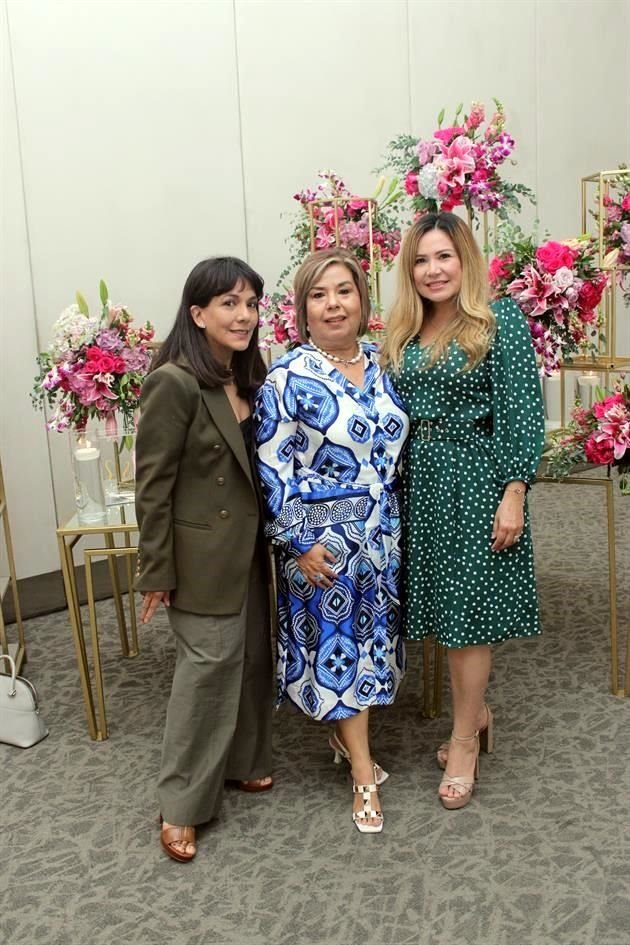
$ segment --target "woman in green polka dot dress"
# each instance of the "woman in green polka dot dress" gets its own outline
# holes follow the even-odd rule
[[[492,715],[484,701],[491,665],[491,644],[510,638],[538,635],[540,630],[526,494],[540,460],[544,439],[544,417],[539,380],[531,338],[523,315],[511,299],[489,304],[486,266],[469,227],[453,213],[423,215],[406,234],[399,261],[398,296],[391,311],[383,356],[411,420],[411,433],[406,457],[403,530],[404,556],[404,624],[407,637],[417,640],[433,634],[447,649],[453,701],[453,728],[450,741],[438,750],[438,761],[445,770],[438,796],[447,809],[463,808],[470,800],[478,770],[480,733],[486,749],[492,749]]]

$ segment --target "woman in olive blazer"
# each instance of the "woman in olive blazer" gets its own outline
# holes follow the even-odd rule
[[[262,294],[263,281],[246,263],[228,256],[199,262],[187,279],[175,325],[160,350],[143,386],[136,449],[136,507],[140,532],[136,586],[144,595],[142,618],[146,623],[163,602],[176,640],[176,664],[168,707],[158,791],[162,823],[161,844],[168,855],[179,861],[190,860],[196,854],[195,827],[218,815],[226,779],[249,791],[271,788],[271,657],[267,557],[261,530],[261,502],[253,467],[251,400],[266,371],[258,349],[258,302]]]

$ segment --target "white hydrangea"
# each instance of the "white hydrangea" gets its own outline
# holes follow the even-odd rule
[[[421,167],[418,176],[418,187],[421,195],[428,199],[438,199],[438,194],[437,183],[441,173],[441,169],[436,162]]]
[[[76,350],[93,342],[99,327],[99,319],[81,313],[77,304],[73,304],[64,310],[52,327],[53,339],[49,349],[51,353],[58,358],[67,352]]]

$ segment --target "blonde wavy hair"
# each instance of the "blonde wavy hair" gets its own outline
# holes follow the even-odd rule
[[[401,368],[404,351],[407,345],[419,335],[428,303],[419,294],[415,286],[413,275],[419,240],[429,231],[437,229],[445,233],[452,242],[462,267],[462,281],[458,299],[456,318],[435,338],[430,347],[430,354],[426,367],[431,367],[443,356],[451,343],[455,341],[468,357],[463,371],[470,371],[484,358],[492,342],[496,328],[495,316],[489,307],[487,268],[482,254],[475,241],[470,227],[454,214],[443,212],[426,214],[414,223],[404,236],[398,263],[398,287],[397,296],[389,312],[386,335],[381,358],[383,367],[398,372]]]

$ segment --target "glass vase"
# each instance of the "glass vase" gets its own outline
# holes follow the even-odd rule
[[[81,524],[90,525],[102,524],[106,518],[106,507],[101,470],[101,457],[99,448],[96,441],[97,437],[93,431],[71,429],[70,434],[70,446],[74,486],[75,501],[78,519]]]
[[[100,456],[101,470],[106,506],[115,506],[135,502],[135,451],[136,433],[135,424],[121,418],[109,417],[106,422],[99,423],[97,440]]]
[[[624,466],[619,469],[619,485],[622,496],[630,496],[630,466]]]

